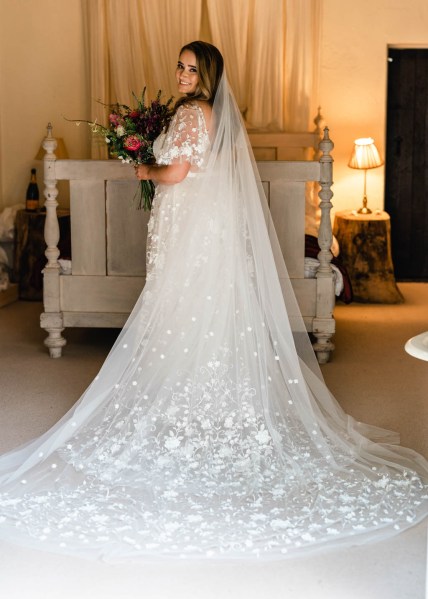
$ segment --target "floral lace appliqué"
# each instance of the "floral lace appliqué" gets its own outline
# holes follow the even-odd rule
[[[199,168],[203,166],[204,161],[210,142],[203,112],[201,108],[195,103],[191,104],[185,105],[179,107],[171,122],[167,132],[159,138],[154,149],[157,163],[166,165],[184,161],[188,161],[194,167]]]

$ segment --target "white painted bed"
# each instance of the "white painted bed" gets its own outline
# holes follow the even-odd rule
[[[45,232],[47,265],[44,270],[44,311],[41,315],[41,325],[48,333],[45,343],[52,357],[60,357],[66,341],[62,334],[66,327],[122,327],[144,285],[145,275],[146,226],[149,214],[136,210],[132,203],[137,185],[133,168],[116,160],[57,160],[54,153],[56,142],[49,129],[43,145],[46,151],[44,162],[45,174],[46,219]],[[330,216],[332,191],[332,158],[330,154],[333,147],[326,128],[319,146],[320,158],[315,161],[258,161],[258,167],[268,197],[270,208],[286,263],[307,329],[316,339],[314,346],[319,362],[326,363],[333,348],[331,338],[335,330],[333,311],[335,301],[333,275],[330,263],[332,235]],[[320,253],[318,257],[320,264],[315,278],[306,279],[304,275],[305,197],[306,184],[311,181],[320,182],[321,221],[318,238]],[[72,274],[62,274],[58,258],[59,229],[57,215],[57,180],[68,180],[70,184]]]

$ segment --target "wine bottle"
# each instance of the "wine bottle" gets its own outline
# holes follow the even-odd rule
[[[31,177],[30,182],[27,189],[26,198],[26,211],[31,212],[36,212],[39,208],[39,191],[37,183],[36,174],[36,169],[32,167],[31,172]]]

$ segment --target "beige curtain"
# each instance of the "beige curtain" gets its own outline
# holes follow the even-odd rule
[[[200,38],[202,30],[208,31],[212,42],[223,51],[230,83],[249,127],[262,129],[295,131],[306,130],[311,126],[312,112],[318,101],[315,97],[317,79],[320,0],[155,0],[83,0],[92,105],[91,119],[107,122],[105,109],[95,101],[100,100],[106,104],[118,101],[125,104],[131,102],[131,91],[139,94],[146,85],[148,89],[148,96],[152,98],[159,88],[168,96],[176,94],[175,65],[180,47],[190,41]],[[106,156],[104,144],[97,143],[94,137],[92,156],[97,157]]]
[[[168,95],[177,95],[175,77],[175,69],[180,48],[184,45],[199,38],[201,23],[202,0],[158,0],[154,1],[140,0],[142,24],[146,42],[146,50],[145,55],[150,71],[150,88],[152,95],[160,89]]]
[[[286,0],[286,10],[285,49],[286,63],[284,83],[285,94],[284,99],[284,128],[288,131],[302,131],[314,127],[312,120],[316,115],[316,110],[319,103],[318,92],[319,58],[320,20],[320,0]]]
[[[247,78],[249,82],[248,97],[249,110],[246,116],[250,127],[260,128],[264,127],[275,130],[284,130],[284,117],[283,110],[286,92],[284,84],[285,68],[285,34],[286,0],[253,0],[253,8]]]
[[[229,81],[241,112],[245,115],[248,109],[248,72],[247,63],[249,47],[249,27],[251,14],[252,2],[248,1],[231,2],[230,0],[207,0],[207,9],[212,41],[220,50],[224,57]]]
[[[295,131],[305,131],[312,123],[318,101],[317,94],[320,0],[249,0],[245,1],[215,0],[206,0],[213,43],[223,51],[229,78],[240,108],[250,128]]]
[[[149,65],[146,58],[147,52],[147,46],[144,34],[141,11],[141,2],[137,0],[126,0],[126,2],[115,0],[104,0],[106,8],[108,25],[107,31],[108,35],[106,42],[108,49],[110,76],[109,102],[116,102],[128,104],[132,101],[132,91],[139,95],[149,78]]]
[[[218,46],[224,55],[229,80],[240,108],[250,128],[263,128],[281,130],[284,125],[284,78],[285,66],[284,62],[285,50],[285,0],[253,0],[233,2],[229,0],[206,0],[213,43]]]
[[[90,120],[96,120],[102,124],[106,124],[106,109],[96,101],[110,102],[110,71],[109,66],[107,22],[107,10],[105,0],[82,0],[85,18],[85,31],[86,53],[88,57],[88,67],[89,86],[91,97],[91,109]],[[96,136],[91,136],[91,158],[107,158],[106,144]]]

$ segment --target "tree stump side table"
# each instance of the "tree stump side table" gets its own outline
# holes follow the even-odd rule
[[[344,211],[335,213],[335,218],[333,232],[338,241],[340,249],[340,258],[347,270],[352,283],[354,298],[356,302],[393,304],[402,303],[404,299],[396,284],[391,251],[390,216],[384,211],[366,215],[357,213],[353,211]]]

